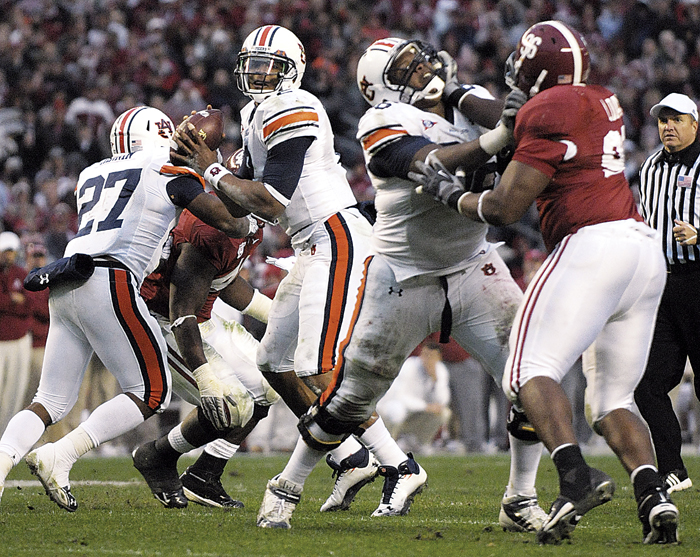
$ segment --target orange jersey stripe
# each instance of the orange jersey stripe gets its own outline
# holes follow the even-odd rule
[[[193,177],[199,180],[203,188],[205,187],[205,183],[204,178],[196,173],[192,170],[186,167],[169,165],[161,165],[160,173],[164,175],[170,175],[174,176],[183,175],[188,175]]]
[[[332,369],[335,362],[335,357],[342,320],[348,300],[348,285],[352,262],[352,246],[348,231],[343,220],[336,213],[326,221],[325,225],[330,235],[335,254],[329,279],[329,285],[323,332],[319,349],[319,368],[322,373],[326,373]]]
[[[128,272],[120,269],[111,269],[114,279],[112,286],[118,311],[120,312],[120,316],[128,329],[128,333],[132,338],[132,347],[142,367],[142,374],[145,373],[146,386],[145,401],[150,408],[157,409],[163,401],[164,387],[163,379],[164,375],[163,363],[160,357],[160,351],[143,324],[139,315],[134,311],[132,294]]]
[[[263,128],[263,134],[264,138],[268,138],[269,136],[283,127],[293,124],[306,121],[310,123],[314,123],[319,121],[318,113],[311,111],[301,111],[278,118]]]
[[[322,394],[320,398],[320,405],[323,405],[330,396],[336,389],[339,376],[344,366],[344,353],[350,341],[352,334],[357,322],[364,297],[368,267],[374,256],[368,256],[365,260],[363,274],[359,288],[355,306],[346,338],[340,343],[338,354],[338,358],[335,365],[332,370],[332,377],[330,382],[326,389]]]
[[[371,133],[362,139],[362,143],[364,150],[368,151],[377,143],[389,137],[395,136],[397,138],[408,133],[406,130],[399,130],[384,128]]]

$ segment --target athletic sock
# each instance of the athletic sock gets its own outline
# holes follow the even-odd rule
[[[330,453],[336,463],[339,463],[347,457],[358,452],[364,446],[359,441],[352,436],[350,436],[341,443],[341,445],[335,449],[333,449]]]
[[[569,444],[558,447],[553,451],[552,458],[559,474],[560,486],[560,494],[574,501],[579,499],[590,487],[590,469],[583,458],[579,445]]]
[[[650,492],[655,490],[660,487],[663,487],[663,483],[657,469],[651,465],[643,465],[634,470],[630,475],[634,489],[635,498],[638,503]]]
[[[200,456],[190,468],[191,472],[210,475],[214,475],[215,477],[220,478],[228,461],[228,459],[219,458],[210,454],[205,451]]]
[[[387,465],[397,467],[409,458],[400,448],[396,442],[391,436],[382,419],[378,418],[359,438],[360,442],[366,446],[375,456],[381,465]]]
[[[535,487],[538,468],[541,457],[543,446],[541,442],[524,441],[509,434],[511,460],[509,481],[505,494],[507,497],[518,495],[532,497],[536,497],[536,491]]]

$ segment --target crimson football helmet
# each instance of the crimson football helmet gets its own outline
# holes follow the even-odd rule
[[[375,41],[366,50],[358,62],[357,73],[357,83],[361,93],[370,105],[374,106],[383,101],[400,102],[414,105],[422,100],[435,101],[440,99],[444,90],[446,77],[444,65],[440,59],[436,50],[430,45],[421,41],[395,38],[388,38]],[[421,62],[432,76],[421,89],[415,89],[409,85],[411,77]]]
[[[130,154],[134,152],[155,147],[170,147],[170,141],[174,134],[175,126],[169,117],[161,111],[155,108],[144,106],[139,106],[128,110],[121,114],[115,121],[110,132],[110,140],[112,155],[125,154]]]
[[[306,66],[306,57],[304,47],[295,34],[283,27],[275,25],[267,25],[254,30],[245,40],[238,56],[234,72],[239,90],[256,102],[259,103],[277,92],[299,88]]]
[[[590,58],[584,37],[577,31],[559,21],[551,20],[535,24],[525,31],[506,63],[506,83],[512,88],[518,88],[531,97],[541,91],[557,85],[578,85],[585,84],[590,70]]]

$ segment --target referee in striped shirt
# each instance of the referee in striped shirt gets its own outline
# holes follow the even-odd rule
[[[660,232],[668,266],[667,283],[660,303],[652,345],[645,374],[635,392],[635,400],[650,429],[655,448],[658,467],[669,492],[690,488],[692,484],[681,457],[681,429],[668,393],[682,381],[687,357],[695,373],[695,394],[700,398],[700,252],[696,230],[700,225],[700,140],[698,136],[698,109],[696,103],[686,95],[671,93],[651,108],[650,114],[658,120],[658,128],[663,147],[645,160],[640,171],[640,198],[642,215],[648,224]]]

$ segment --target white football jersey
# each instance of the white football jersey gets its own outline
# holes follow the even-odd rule
[[[290,236],[314,223],[322,221],[339,211],[357,203],[347,179],[345,170],[339,163],[339,158],[334,148],[334,138],[329,120],[321,102],[312,94],[300,89],[285,91],[267,98],[257,106],[252,101],[241,110],[241,130],[243,142],[251,157],[255,180],[261,181],[269,149],[289,139],[297,137],[315,137],[306,153],[303,168],[297,188],[289,200],[268,185],[269,192],[287,208],[279,219],[280,224]]]
[[[170,166],[168,148],[158,148],[113,157],[94,164],[83,170],[79,176],[76,193],[79,222],[78,234],[66,245],[65,257],[77,253],[85,253],[94,256],[110,256],[127,266],[141,282],[158,264],[163,246],[176,223],[180,210],[168,196],[166,185],[174,176],[193,172],[185,168]]]
[[[465,267],[470,259],[484,249],[487,225],[470,220],[428,195],[415,193],[416,183],[399,177],[379,177],[368,172],[376,190],[375,201],[377,217],[372,236],[372,250],[386,257],[399,282],[417,275],[445,275]],[[362,145],[367,166],[375,153],[392,141],[404,136],[422,136],[437,144],[462,143],[476,139],[484,130],[455,111],[455,125],[438,115],[421,110],[409,104],[385,102],[369,109],[359,122],[357,136]]]

